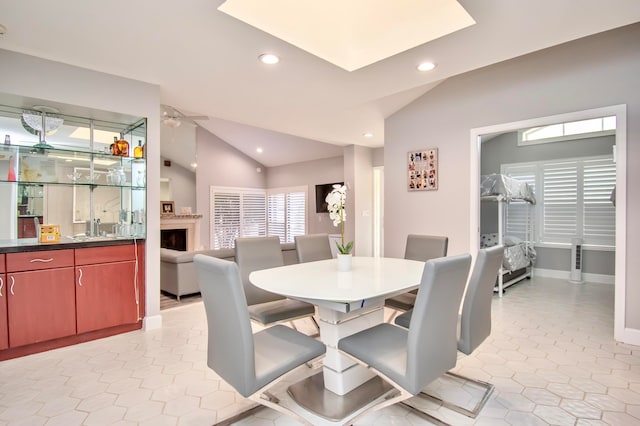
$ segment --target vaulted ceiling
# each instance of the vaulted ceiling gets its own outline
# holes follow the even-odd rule
[[[384,146],[384,119],[449,77],[585,36],[640,21],[640,1],[634,0],[458,0],[475,23],[357,69],[349,71],[218,10],[223,0],[118,0],[100,1],[0,0],[0,23],[8,29],[0,39],[1,48],[160,85],[161,101],[187,114],[205,115],[211,119],[197,121],[200,125],[268,167],[340,154],[342,145],[356,144],[375,147]],[[365,20],[374,17],[374,7],[385,2],[369,0],[356,15]],[[392,35],[407,28],[399,22],[379,25],[378,33]],[[266,51],[280,56],[279,64],[269,66],[258,61],[258,56]],[[412,3],[437,3],[443,0],[401,0],[392,3],[399,8]],[[428,59],[437,65],[433,71],[419,72],[415,66]],[[326,23],[327,38],[337,30],[330,21]],[[284,20],[296,23],[297,15],[293,13]],[[255,151],[259,145],[265,150],[261,155]],[[299,5],[302,0],[290,0]]]

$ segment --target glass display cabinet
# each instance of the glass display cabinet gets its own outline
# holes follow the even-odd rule
[[[145,238],[146,234],[146,162],[143,149],[146,143],[146,119],[104,111],[84,110],[69,105],[68,111],[75,113],[86,113],[86,116],[66,114],[65,106],[32,106],[0,105],[0,220],[0,241],[38,238],[38,232],[42,225],[59,225],[61,242],[82,241],[97,239]]]

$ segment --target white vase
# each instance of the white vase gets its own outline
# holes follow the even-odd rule
[[[338,271],[344,272],[351,271],[352,267],[352,254],[344,254],[338,253],[337,255]]]

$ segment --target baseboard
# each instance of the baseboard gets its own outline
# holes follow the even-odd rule
[[[149,316],[145,316],[143,320],[143,330],[148,331],[162,328],[162,316],[158,314],[159,315]]]
[[[570,272],[568,271],[546,269],[534,268],[533,273],[534,276],[567,280],[568,281],[570,277]],[[585,282],[601,284],[606,284],[613,285],[615,282],[615,275],[611,275],[588,273],[582,273],[584,283]]]
[[[622,333],[622,335],[618,335],[614,336],[616,340],[631,345],[640,346],[640,330],[628,328],[625,327]]]

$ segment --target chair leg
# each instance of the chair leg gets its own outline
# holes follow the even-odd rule
[[[226,419],[214,424],[213,426],[229,426],[242,420],[253,415],[266,407],[262,405],[257,405]]]
[[[411,411],[415,414],[421,417],[426,418],[429,422],[439,426],[450,426],[450,424],[445,422],[430,414],[409,404],[405,401],[403,401],[398,404],[400,404]]]
[[[450,372],[446,372],[447,375],[461,379],[465,381],[473,383],[481,388],[485,389],[483,396],[473,409],[471,410],[465,408],[450,402],[441,399],[435,396],[422,392],[418,396],[441,403],[445,407],[471,418],[476,418],[490,397],[494,389],[494,385],[486,382],[474,379]]]
[[[317,335],[319,336],[320,334],[320,329],[319,325],[314,317],[315,316],[310,316],[310,318],[314,325],[317,331]]]

